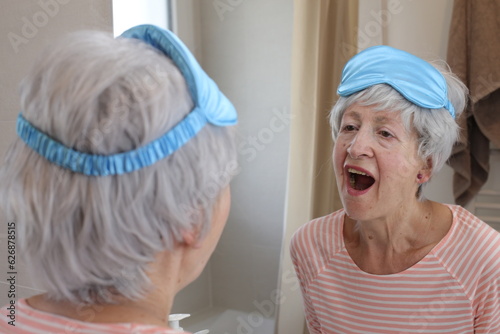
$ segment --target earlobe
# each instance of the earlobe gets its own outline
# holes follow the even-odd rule
[[[429,181],[430,177],[430,173],[425,172],[421,172],[417,174],[417,183],[419,184],[423,184]]]
[[[417,175],[417,181],[420,185],[429,181],[432,173],[432,164],[433,166],[432,159],[430,158],[428,158],[425,165],[422,170],[421,169]]]
[[[184,243],[185,244],[190,247],[195,248],[200,248],[202,244],[201,239],[200,241],[198,229],[194,228],[189,230],[185,230],[181,233]]]

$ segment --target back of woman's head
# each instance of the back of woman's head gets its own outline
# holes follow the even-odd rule
[[[54,298],[91,302],[113,302],[115,294],[132,299],[141,297],[148,285],[147,266],[159,251],[172,248],[175,242],[181,242],[181,232],[199,225],[202,236],[210,227],[211,209],[234,172],[236,155],[231,128],[207,124],[196,136],[171,155],[149,166],[127,174],[95,177],[71,172],[53,164],[35,152],[18,138],[10,149],[0,174],[2,205],[8,218],[17,221],[19,251],[36,282]],[[23,116],[38,129],[66,146],[81,152],[103,155],[125,152],[144,145],[163,135],[190,112],[194,106],[184,79],[170,59],[143,43],[132,39],[114,39],[107,34],[98,32],[83,32],[69,35],[45,51],[38,59],[21,86],[21,107]]]

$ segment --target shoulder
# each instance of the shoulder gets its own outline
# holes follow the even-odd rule
[[[296,253],[300,253],[309,257],[314,256],[327,256],[339,250],[342,245],[342,227],[344,216],[344,210],[341,209],[326,216],[314,219],[300,227],[294,234],[291,241],[290,248],[293,257]]]
[[[487,243],[498,248],[500,245],[500,233],[483,221],[461,206],[455,205],[448,205],[453,214],[453,225],[452,229],[454,233],[454,240],[469,243],[476,243],[483,244]]]
[[[101,334],[110,333],[114,334],[135,332],[157,334],[161,333],[164,334],[187,334],[189,333],[180,332],[170,329],[148,325],[131,323],[94,323],[81,321],[46,312],[36,310],[29,305],[25,299],[20,299],[14,303],[6,305],[0,308],[0,314],[3,318],[0,322],[0,333],[32,333],[34,329],[38,334],[65,333],[103,333]],[[89,313],[94,312],[89,310]]]
[[[460,281],[462,285],[472,289],[479,284],[493,284],[500,274],[500,233],[465,209],[459,206],[453,205],[448,205],[453,214],[453,225],[442,245],[435,253],[450,272]]]
[[[64,330],[64,324],[61,324],[58,317],[54,317],[49,313],[43,313],[31,308],[26,301],[26,299],[20,299],[16,301],[11,301],[0,309],[0,313],[5,320],[6,321],[0,321],[0,333],[25,333],[27,328],[36,329],[40,329],[38,333],[48,333],[62,331]],[[48,319],[50,323],[43,331],[39,328],[44,327],[44,321]],[[9,328],[10,329],[6,332],[2,330]]]

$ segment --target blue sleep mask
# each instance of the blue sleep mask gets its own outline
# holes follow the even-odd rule
[[[194,105],[193,110],[180,122],[159,138],[139,148],[126,152],[109,155],[97,155],[76,151],[55,140],[35,127],[19,113],[17,124],[17,132],[21,139],[31,148],[51,162],[69,170],[91,176],[97,176],[118,175],[131,172],[153,164],[176,151],[192,138],[208,123],[217,126],[228,126],[237,124],[237,114],[233,105],[223,94],[215,83],[203,70],[186,46],[171,32],[152,25],[140,25],[126,31],[118,38],[131,38],[138,39],[152,46],[171,59],[181,72],[187,83]]]
[[[446,108],[454,119],[456,110],[448,99],[446,80],[439,71],[427,62],[407,52],[387,46],[382,45],[368,48],[351,58],[344,67],[340,84],[337,91],[340,96],[346,97],[377,84],[388,84],[396,90],[409,101],[418,106],[430,109]]]

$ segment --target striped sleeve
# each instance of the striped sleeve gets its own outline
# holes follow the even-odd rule
[[[306,265],[303,266],[299,259],[303,258],[305,254],[303,252],[300,248],[300,241],[301,237],[299,233],[295,233],[292,239],[290,249],[292,261],[299,281],[304,303],[306,321],[310,334],[321,334],[321,327],[313,307],[309,296],[307,292],[307,283],[305,278],[309,276],[308,269]]]
[[[481,278],[482,283],[478,287],[478,293],[474,305],[476,313],[475,326],[475,333],[480,334],[486,334],[500,333],[500,267],[500,263],[497,256],[497,263],[492,264],[495,269],[490,272],[485,273]]]
[[[500,334],[500,234],[466,210],[458,206],[453,206],[452,209],[457,220],[457,226],[450,237],[450,243],[448,247],[444,247],[436,253],[442,260],[443,265],[454,275],[463,287],[471,302],[474,314],[474,327],[475,333]]]
[[[491,233],[485,237],[485,242],[482,247],[485,254],[489,254],[489,256],[485,256],[484,263],[478,278],[478,284],[475,293],[475,297],[473,306],[476,314],[475,323],[475,333],[500,333],[500,237],[497,233],[495,238],[495,234]]]
[[[335,227],[331,220],[338,214],[334,214],[314,220],[304,225],[296,232],[292,238],[290,247],[291,257],[297,276],[299,280],[305,307],[305,314],[309,331],[312,334],[318,334],[322,333],[320,322],[316,314],[308,289],[309,285],[325,267],[334,246],[332,243],[332,236],[335,236]]]

